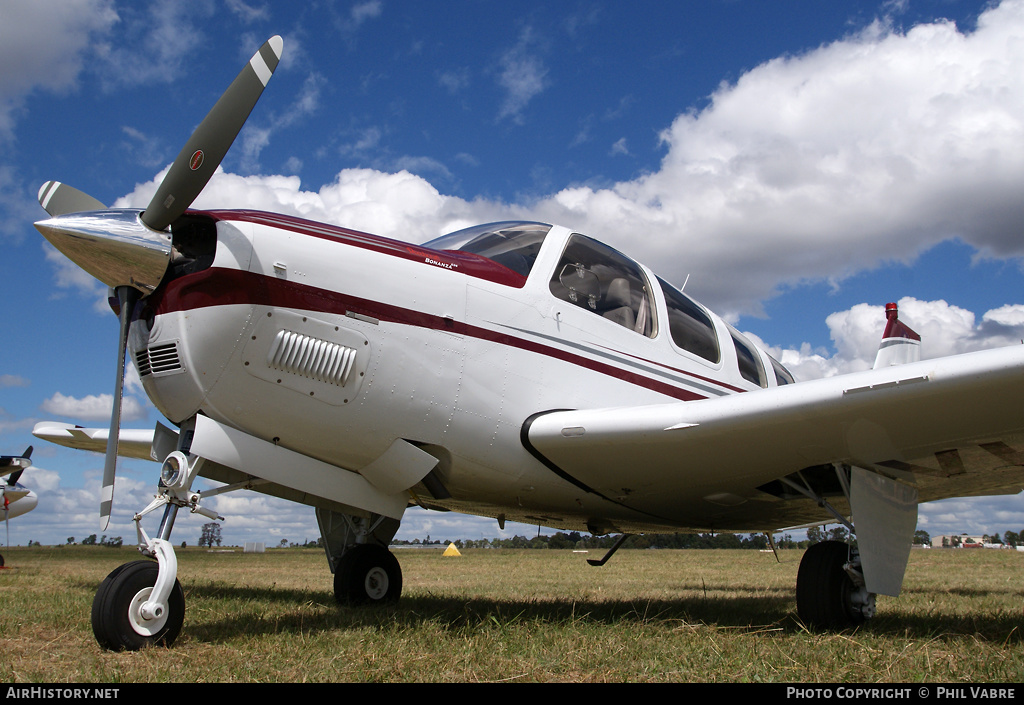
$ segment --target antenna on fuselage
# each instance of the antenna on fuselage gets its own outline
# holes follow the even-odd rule
[[[690,275],[689,272],[686,276],[686,277],[682,286],[680,287],[680,291],[684,291]]]

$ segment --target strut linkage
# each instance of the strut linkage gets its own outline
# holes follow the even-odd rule
[[[794,474],[799,478],[802,484],[795,482],[788,477],[781,477],[780,481],[791,488],[816,502],[818,506],[827,510],[841,523],[845,525],[852,534],[856,533],[854,525],[825,499],[821,494],[814,491],[809,483],[800,471]],[[834,467],[838,479],[848,503],[850,503],[850,485],[849,481],[850,467],[843,464],[835,463]]]

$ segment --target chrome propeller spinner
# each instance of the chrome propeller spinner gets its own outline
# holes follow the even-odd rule
[[[44,183],[38,194],[39,203],[52,218],[35,223],[35,227],[60,251],[84,270],[114,290],[117,298],[120,329],[115,388],[106,453],[101,501],[101,526],[104,531],[108,527],[112,508],[128,329],[135,304],[158,286],[166,271],[172,253],[172,237],[169,226],[182,215],[207,184],[238,134],[277,67],[283,50],[283,38],[274,36],[263,44],[234,80],[187,141],[144,211],[107,209],[100,201],[68,185],[54,181]]]

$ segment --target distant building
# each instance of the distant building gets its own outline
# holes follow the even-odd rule
[[[985,540],[988,537],[971,536],[964,534],[958,535],[949,535],[932,537],[931,544],[933,548],[1007,548],[1006,544],[998,543],[992,543]]]

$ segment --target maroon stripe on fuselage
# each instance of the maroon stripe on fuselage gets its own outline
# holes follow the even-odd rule
[[[681,400],[699,400],[705,396],[643,375],[548,345],[440,316],[253,273],[223,268],[212,268],[170,281],[148,298],[149,304],[156,315],[226,305],[262,305],[338,315],[356,313],[383,321],[458,334],[524,350],[567,362]]]
[[[218,210],[193,213],[205,215],[215,220],[248,222],[281,229],[418,262],[511,287],[523,288],[527,278],[490,259],[474,253],[448,250],[435,250],[401,241],[336,226],[284,215],[248,210]]]
[[[723,388],[738,393],[744,393],[746,390],[712,378],[701,375],[653,360],[617,351],[613,351],[620,354],[637,360],[669,370],[673,372],[697,379]],[[610,350],[609,348],[604,348]]]

